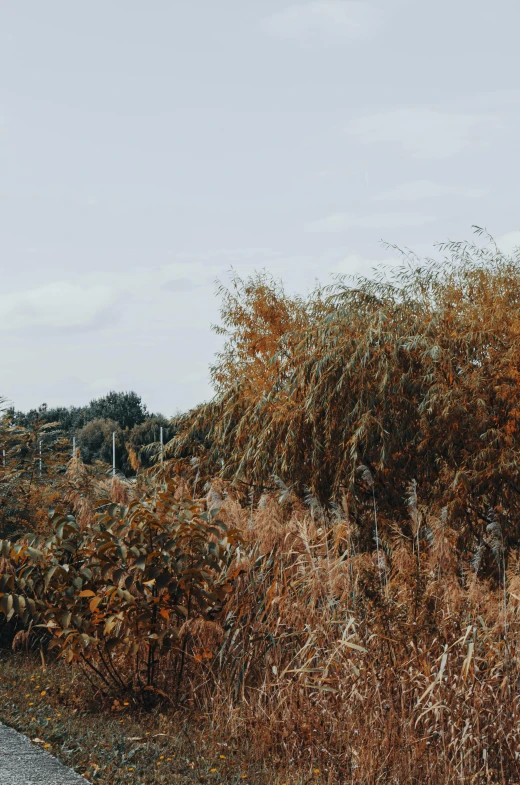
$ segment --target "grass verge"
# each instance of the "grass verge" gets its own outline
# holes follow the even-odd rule
[[[290,778],[271,767],[248,760],[248,740],[217,740],[205,732],[205,717],[187,717],[185,713],[161,712],[139,713],[122,701],[106,707],[88,690],[80,673],[60,663],[44,666],[31,656],[0,652],[0,720],[24,734],[89,780],[100,785],[186,785],[196,783],[231,785],[250,783],[261,785],[294,785],[309,781],[309,777]],[[311,772],[310,778],[319,781],[319,772]]]

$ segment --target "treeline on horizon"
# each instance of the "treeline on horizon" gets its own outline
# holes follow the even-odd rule
[[[163,440],[167,441],[172,438],[175,432],[170,420],[161,414],[149,412],[141,397],[135,391],[121,392],[111,391],[104,396],[94,399],[84,406],[50,407],[44,404],[37,408],[24,412],[11,407],[7,408],[5,415],[14,428],[28,432],[37,432],[44,427],[46,447],[54,440],[67,440],[71,445],[74,438],[82,459],[87,465],[98,463],[112,465],[112,433],[116,434],[116,468],[126,476],[133,476],[140,467],[147,467],[153,464],[153,445],[159,443],[161,426],[163,430]]]

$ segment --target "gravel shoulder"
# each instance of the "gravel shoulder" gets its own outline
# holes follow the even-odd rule
[[[35,745],[26,737],[0,723],[0,785],[86,785],[87,781],[76,773],[66,767],[55,758]]]

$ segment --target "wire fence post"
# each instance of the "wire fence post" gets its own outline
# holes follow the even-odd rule
[[[163,461],[163,428],[161,425],[160,430],[160,456],[161,464]]]
[[[42,473],[42,441],[40,438],[39,443],[39,475],[41,479]]]
[[[5,449],[2,450],[3,458],[3,465],[5,468],[6,462],[6,453]]]
[[[76,454],[76,438],[77,437],[73,436],[73,444],[72,453],[72,457],[75,458]]]
[[[116,443],[115,439],[116,435],[115,431],[113,431],[112,438],[112,450],[113,456],[112,454],[113,460],[112,473],[113,477],[115,477],[116,469]]]

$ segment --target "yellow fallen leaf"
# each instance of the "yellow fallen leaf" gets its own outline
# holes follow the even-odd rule
[[[89,606],[89,608],[91,612],[95,611],[102,600],[102,598],[98,596],[96,596],[90,601]]]

